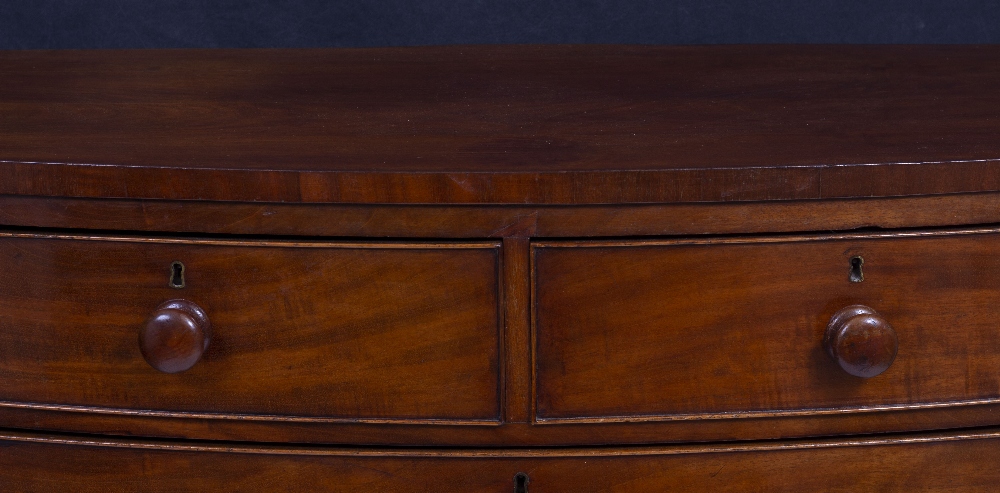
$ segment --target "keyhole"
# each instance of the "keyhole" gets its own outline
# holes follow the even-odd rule
[[[861,256],[855,256],[850,259],[851,267],[849,277],[850,282],[862,282],[864,278],[862,267],[864,260]]]
[[[185,287],[184,271],[185,267],[180,261],[174,261],[171,265],[171,275],[169,283],[171,287],[179,289]]]
[[[529,482],[529,476],[521,471],[514,476],[515,489],[514,490],[515,493],[527,493],[527,486]]]

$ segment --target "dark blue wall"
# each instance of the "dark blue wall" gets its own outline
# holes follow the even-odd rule
[[[412,45],[507,43],[630,43],[653,44],[752,43],[1000,43],[1000,0],[987,1],[865,0],[770,0],[748,1],[717,0],[567,1],[551,0],[471,1],[413,0],[285,0],[147,0],[0,0],[0,49],[71,48],[240,47],[393,46]]]

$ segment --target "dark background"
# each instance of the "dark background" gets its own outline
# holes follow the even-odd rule
[[[290,0],[286,1],[246,0],[113,1],[109,0],[0,0],[0,49],[91,48],[391,46],[454,44],[549,43],[715,44],[724,43],[1000,43],[1000,1],[844,0],[775,0],[745,1],[714,0],[572,1],[545,0],[477,1],[411,0],[359,1]]]

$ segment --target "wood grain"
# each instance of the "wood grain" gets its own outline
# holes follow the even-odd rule
[[[441,422],[399,422],[292,420],[283,421],[218,417],[179,417],[158,415],[154,413],[112,413],[52,406],[17,407],[5,404],[0,409],[0,420],[10,429],[98,434],[110,437],[154,437],[176,439],[332,445],[355,447],[386,446],[431,447],[530,447],[676,444],[688,442],[723,442],[826,436],[845,436],[939,430],[958,430],[984,426],[996,426],[999,404],[936,407],[832,414],[819,412],[783,416],[743,417],[739,419],[705,419],[665,421],[601,422],[578,420],[560,422],[558,426],[513,422],[482,426],[443,426]]]
[[[1000,193],[972,194],[874,199],[706,204],[568,206],[522,206],[370,205],[318,204],[262,204],[147,200],[85,199],[0,195],[0,224],[18,227],[199,234],[218,234],[326,237],[439,238],[572,237],[670,236],[828,231],[868,228],[912,228],[991,224],[1000,223]]]
[[[882,373],[890,367],[898,351],[898,338],[890,324],[875,311],[862,305],[850,305],[833,314],[824,335],[823,345],[830,356],[849,374],[864,378],[872,378]],[[864,282],[859,280],[851,282]]]
[[[1000,305],[1000,140],[994,138],[1000,114],[1000,46],[718,46],[712,47],[486,46],[317,50],[0,51],[0,423],[0,489],[14,491],[524,491],[992,491],[1000,478],[992,459],[1000,449],[1000,337],[993,308]],[[862,303],[879,317],[830,325],[851,337],[872,326],[898,337],[831,349],[859,378],[846,374],[822,346],[827,324],[836,311]],[[157,310],[166,300],[184,300],[205,309],[204,323]],[[179,330],[194,343],[162,344]]]
[[[563,46],[484,46],[316,50],[21,51],[0,53],[5,82],[0,89],[0,193],[51,196],[324,203],[601,204],[719,202],[901,196],[1000,190],[1000,147],[993,135],[1000,112],[998,46],[733,46],[693,47]]]
[[[615,423],[616,419],[583,420],[578,424],[539,427],[525,424],[530,394],[527,354],[511,349],[504,351],[506,416],[504,426],[441,428],[435,420],[364,418],[356,419],[182,412],[151,409],[117,409],[75,405],[59,398],[48,402],[0,402],[0,419],[6,426],[79,432],[225,440],[314,443],[391,445],[458,445],[469,446],[588,445],[614,443],[673,443],[691,440],[737,440],[941,429],[996,424],[996,404],[986,405],[970,402],[956,407],[954,402],[937,403],[946,408],[936,408],[925,402],[922,409],[898,409],[869,412],[835,415],[840,409],[805,409],[772,417],[741,413],[738,420],[695,420],[659,421],[663,417],[629,418],[630,424]],[[505,291],[508,348],[516,348],[528,328],[516,320],[516,300],[527,300],[527,288],[517,295],[519,282],[527,283],[526,258],[517,253],[527,245],[515,237],[505,248],[502,270],[511,288]],[[154,245],[250,246],[320,248],[403,249],[415,244],[382,243],[201,240],[157,238],[142,241]],[[164,258],[164,266],[156,266],[157,288],[174,297],[179,290],[166,287],[170,260]],[[739,239],[685,239],[689,243],[707,244],[744,241]],[[764,237],[753,241],[772,243],[786,242],[789,237]],[[77,261],[73,258],[50,268],[54,273]],[[904,233],[911,236],[940,235],[941,231]],[[274,405],[254,400],[253,406]],[[142,315],[131,315],[141,324]],[[889,237],[903,233],[883,233]],[[603,246],[622,242],[602,242]],[[192,401],[204,397],[191,395]],[[987,234],[993,230],[976,230]],[[87,378],[79,373],[74,378]],[[175,406],[174,401],[162,405]]]
[[[355,421],[496,424],[500,418],[499,243],[360,243],[198,240],[0,234],[0,262],[5,266],[0,295],[0,404],[74,409],[87,412],[276,421]],[[200,305],[212,320],[212,342],[196,366],[183,373],[168,375],[153,369],[142,359],[137,336],[146,319],[163,301],[182,297]],[[184,262],[186,287],[179,290],[169,285],[172,261]]]
[[[529,260],[530,250],[530,239],[523,237],[505,237],[503,244],[503,254],[505,326],[504,348],[505,362],[505,407],[505,422],[528,423],[531,415],[530,391],[532,373],[530,332],[531,322],[529,293],[531,288]]]
[[[658,241],[653,240],[548,242],[534,244],[536,401],[539,422],[668,420],[829,413],[1000,401],[1000,348],[994,310],[1000,301],[994,282],[1000,274],[1000,235],[995,229],[960,232],[925,232]],[[894,363],[885,373],[867,380],[845,374],[821,345],[827,324],[834,312],[856,303],[873,307],[896,329],[900,347]],[[851,257],[864,257],[864,282],[850,282]]]
[[[176,373],[188,370],[198,361],[211,342],[211,323],[204,311],[195,304],[183,299],[175,299],[164,302],[154,311],[139,332],[139,348],[144,358],[153,368],[168,373]],[[170,287],[176,287],[174,276],[171,276]]]
[[[6,487],[25,492],[74,491],[168,492],[237,491],[315,492],[320,491],[511,492],[517,472],[529,475],[528,492],[765,491],[989,491],[1000,478],[993,459],[1000,451],[1000,438],[994,430],[979,433],[923,435],[828,441],[775,442],[744,445],[698,445],[677,447],[543,450],[397,450],[313,449],[267,446],[185,444],[51,436],[4,432],[0,439],[0,479]]]

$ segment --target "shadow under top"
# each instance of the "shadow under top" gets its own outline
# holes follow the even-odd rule
[[[564,204],[710,202],[901,196],[1000,190],[1000,46],[771,46],[687,47],[583,46],[496,46],[366,49],[254,50],[0,51],[0,194],[88,197],[331,203]]]

